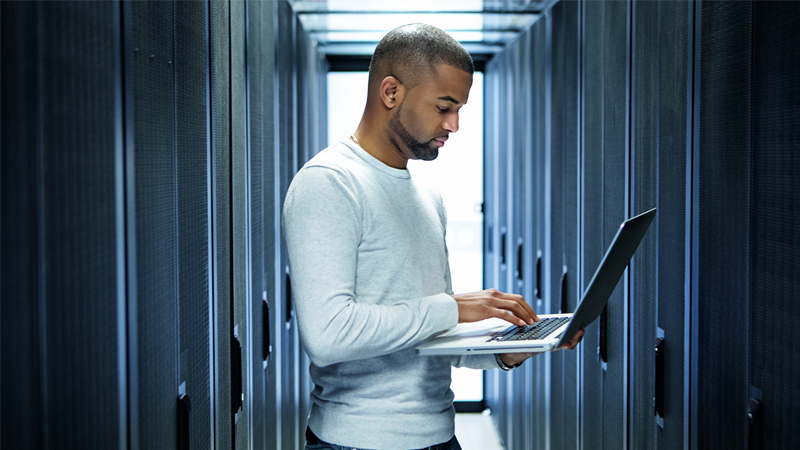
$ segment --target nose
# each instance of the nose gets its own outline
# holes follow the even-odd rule
[[[454,133],[458,131],[459,127],[459,116],[457,112],[449,114],[445,117],[445,121],[443,123],[443,128],[450,133]]]

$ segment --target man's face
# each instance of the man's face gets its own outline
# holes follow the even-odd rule
[[[437,69],[433,75],[406,93],[405,97],[398,107],[389,123],[390,138],[405,159],[417,159],[429,161],[435,159],[450,134],[458,131],[458,118],[459,110],[467,101],[472,82],[472,75],[454,67],[442,64]]]

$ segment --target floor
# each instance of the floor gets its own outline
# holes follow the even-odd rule
[[[487,413],[457,413],[455,423],[455,433],[463,450],[503,450],[499,436],[492,421],[491,416]]]

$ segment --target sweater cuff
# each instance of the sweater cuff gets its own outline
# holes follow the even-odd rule
[[[429,297],[430,305],[431,322],[437,330],[433,332],[443,331],[455,327],[458,323],[458,306],[455,300],[452,296],[443,293]]]

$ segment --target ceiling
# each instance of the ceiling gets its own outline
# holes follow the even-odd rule
[[[368,58],[373,52],[379,40],[390,30],[405,23],[422,22],[440,27],[462,43],[477,61],[486,60],[527,29],[558,0],[290,0],[304,27],[318,43],[321,51],[330,59],[355,58]]]

